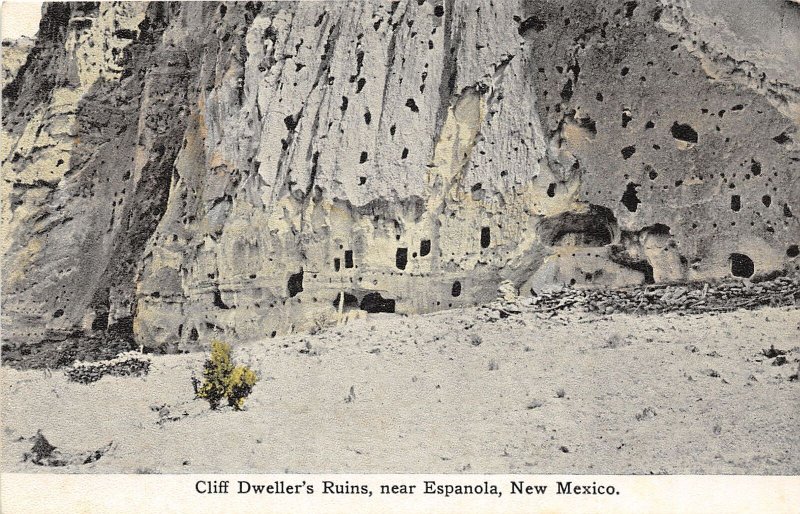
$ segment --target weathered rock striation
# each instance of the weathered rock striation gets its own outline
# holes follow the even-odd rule
[[[354,309],[408,313],[479,304],[494,299],[499,282],[507,280],[524,295],[564,284],[593,288],[748,276],[798,269],[800,190],[797,128],[800,123],[800,6],[791,2],[754,2],[746,9],[733,9],[734,0],[683,1],[415,0],[394,2],[88,3],[46,4],[36,44],[3,91],[3,338],[6,352],[36,352],[66,340],[97,337],[166,350],[205,345],[212,335],[240,341],[311,329]]]
[[[16,76],[20,67],[27,61],[27,56],[36,41],[31,38],[23,36],[17,39],[4,39],[0,48],[0,55],[2,55],[2,85],[4,89]]]

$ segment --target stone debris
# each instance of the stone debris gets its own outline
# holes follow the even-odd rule
[[[23,461],[32,463],[40,466],[59,467],[71,465],[82,465],[91,463],[97,461],[110,450],[113,448],[113,441],[102,447],[92,451],[82,452],[75,454],[63,452],[53,445],[46,439],[41,430],[38,430],[36,434],[31,438],[34,444],[30,451],[23,454]]]
[[[771,345],[769,349],[763,349],[762,352],[765,357],[769,358],[773,358],[787,354],[785,350],[776,349],[774,345]]]
[[[193,401],[183,402],[177,405],[165,404],[156,404],[150,405],[150,410],[157,414],[155,425],[162,426],[168,423],[180,421],[189,418],[195,418],[207,414],[208,410],[206,406],[203,402]]]
[[[585,312],[606,315],[617,313],[641,314],[726,312],[741,309],[752,309],[764,306],[797,306],[800,299],[800,276],[781,276],[773,279],[753,283],[742,281],[728,281],[716,283],[700,282],[678,285],[649,285],[612,289],[581,289],[571,287],[545,292],[533,297],[517,297],[500,290],[498,299],[482,308],[483,317],[491,322],[525,311],[555,314],[562,309],[580,309]],[[776,350],[764,350],[764,354],[771,358],[768,353]]]
[[[647,407],[640,413],[636,413],[635,417],[637,421],[642,421],[656,417],[657,415],[656,410],[651,407]]]
[[[65,375],[72,381],[87,384],[100,380],[104,375],[119,376],[143,376],[148,374],[151,363],[151,358],[137,351],[130,351],[121,354],[113,359],[93,362],[87,362],[77,361],[70,367],[65,370]]]
[[[500,298],[507,302],[513,302],[519,299],[519,293],[517,289],[511,281],[505,280],[499,284],[498,289],[498,294]]]

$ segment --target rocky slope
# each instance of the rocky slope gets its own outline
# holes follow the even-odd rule
[[[37,349],[90,340],[100,347],[141,345],[168,350],[205,345],[211,337],[245,340],[311,329],[355,309],[412,313],[487,302],[504,279],[525,295],[563,284],[604,287],[759,275],[798,268],[798,138],[800,79],[795,63],[800,32],[800,8],[793,2],[757,2],[743,10],[733,0],[685,1],[410,1],[393,2],[225,3],[46,3],[37,42],[3,94],[3,337],[6,351],[24,348],[29,364],[62,364],[36,358]]]

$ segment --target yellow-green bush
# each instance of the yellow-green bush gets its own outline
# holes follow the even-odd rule
[[[197,397],[208,401],[212,409],[218,408],[223,398],[227,398],[228,404],[237,410],[241,409],[247,396],[251,393],[253,387],[258,379],[254,371],[245,366],[235,366],[231,361],[231,345],[218,341],[213,341],[211,355],[205,362],[203,372],[204,381],[197,393]]]

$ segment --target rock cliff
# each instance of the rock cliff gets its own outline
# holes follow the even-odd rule
[[[747,277],[798,269],[800,191],[797,132],[800,121],[800,6],[792,2],[678,1],[407,0],[291,3],[135,2],[45,4],[37,40],[3,89],[3,236],[2,319],[5,357],[61,365],[75,355],[48,357],[48,350],[88,339],[100,346],[137,345],[168,351],[207,344],[212,336],[236,342],[311,329],[352,311],[412,313],[479,304],[494,298],[500,281],[510,281],[524,296],[565,284],[590,287]]]

